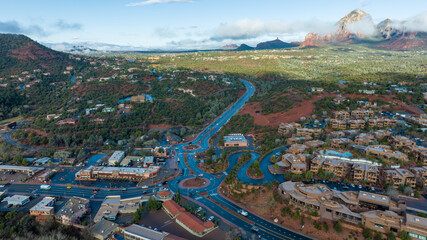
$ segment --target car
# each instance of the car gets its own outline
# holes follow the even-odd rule
[[[162,185],[166,185],[168,182],[167,181],[163,181],[162,184]]]
[[[258,233],[259,232],[259,228],[254,225],[251,227],[251,231]]]
[[[192,197],[194,197],[196,195],[192,192],[191,191],[189,195]]]
[[[203,208],[199,207],[196,209],[196,212],[199,212],[203,210],[201,209]]]
[[[358,185],[358,188],[361,189],[363,188],[362,185]]]
[[[127,190],[128,189],[124,188],[123,187],[122,192],[126,192]]]
[[[373,187],[372,187],[369,189],[373,192],[375,192],[377,190]]]
[[[240,214],[243,216],[246,216],[244,217],[248,216],[248,212],[242,209],[239,209],[238,212]]]
[[[159,231],[159,229],[157,228],[152,229],[155,231]]]
[[[350,187],[346,186],[341,187],[344,189],[350,189],[348,188]]]
[[[140,188],[144,189],[147,189],[148,187],[149,186],[145,185]]]
[[[216,218],[214,216],[210,216],[207,220],[210,221],[212,221]]]
[[[350,187],[355,188],[355,185],[353,184],[350,185],[352,186]]]
[[[0,184],[0,188],[2,188],[6,186],[2,184],[1,186]]]
[[[143,194],[148,194],[150,192],[146,191],[143,191]]]
[[[67,186],[67,189],[71,189],[71,186]]]

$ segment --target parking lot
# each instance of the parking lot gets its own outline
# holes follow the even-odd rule
[[[23,173],[17,172],[1,171],[0,173],[0,177],[1,181],[15,182],[19,182],[28,178],[28,175]]]

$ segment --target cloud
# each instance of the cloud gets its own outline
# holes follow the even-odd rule
[[[55,23],[55,27],[61,30],[81,30],[83,26],[81,25],[83,24],[75,23],[68,23],[63,20],[64,19],[60,19]]]
[[[393,21],[392,23],[393,27],[394,27],[400,30],[409,31],[418,31],[427,32],[427,11],[420,14],[403,21]]]
[[[15,21],[3,21],[5,22],[0,21],[0,32],[4,33],[23,34],[33,35],[40,36],[47,36],[48,34],[43,28],[37,25],[23,26],[19,23]]]
[[[210,39],[216,40],[220,40],[227,39],[236,40],[251,39],[259,37],[265,35],[284,34],[288,34],[304,32],[316,32],[322,34],[331,33],[337,29],[334,23],[329,23],[320,21],[315,19],[308,21],[301,21],[287,22],[278,20],[272,21],[265,21],[249,19],[243,19],[234,22],[222,24],[214,31],[214,36]]]
[[[186,2],[184,3],[194,2],[194,0],[147,0],[145,1],[137,2],[126,4],[126,6],[131,7],[140,6],[156,4],[167,3],[181,3]]]
[[[354,33],[358,33],[362,34],[366,36],[373,36],[377,34],[378,34],[376,27],[372,21],[373,20],[369,17],[364,17],[359,20],[360,21],[349,23],[348,23],[346,27],[349,32]]]
[[[172,38],[177,36],[176,32],[175,32],[171,29],[168,27],[157,27],[156,29],[155,27],[153,34],[162,38]]]

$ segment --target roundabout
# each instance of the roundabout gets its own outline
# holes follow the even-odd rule
[[[191,177],[184,180],[179,183],[179,187],[182,189],[198,189],[203,188],[210,185],[211,181],[208,179],[201,177]]]

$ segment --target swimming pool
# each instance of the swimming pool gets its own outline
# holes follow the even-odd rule
[[[342,153],[330,150],[329,150],[324,154],[329,155],[333,155],[343,157],[352,157],[352,154],[348,152]]]

